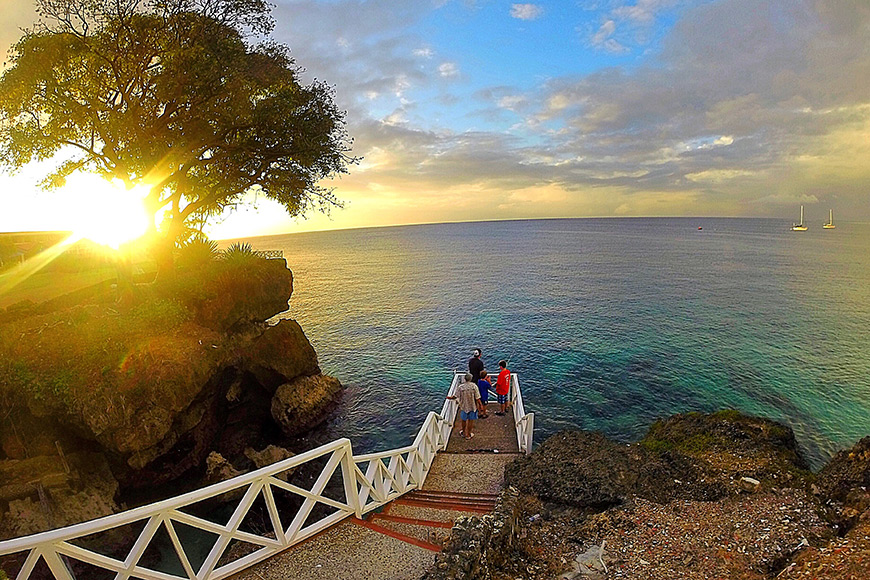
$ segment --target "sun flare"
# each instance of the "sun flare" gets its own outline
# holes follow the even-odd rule
[[[146,233],[149,223],[149,216],[144,206],[143,199],[147,192],[147,188],[141,185],[127,190],[120,181],[110,182],[96,175],[90,174],[80,174],[69,177],[63,191],[75,199],[77,209],[69,218],[76,239],[84,238],[96,243],[117,249],[120,245],[140,237]]]

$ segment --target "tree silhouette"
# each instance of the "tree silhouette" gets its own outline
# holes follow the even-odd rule
[[[8,67],[0,79],[0,154],[5,165],[18,168],[34,160],[58,160],[43,186],[58,187],[75,171],[94,172],[132,186],[143,183],[150,189],[145,202],[151,213],[163,212],[158,235],[170,244],[191,224],[241,202],[249,191],[279,202],[291,216],[300,216],[312,209],[327,210],[339,201],[319,181],[345,172],[353,161],[343,113],[335,106],[333,90],[321,81],[300,84],[301,71],[285,47],[268,40],[273,24],[266,0],[36,0],[40,21],[13,46]]]

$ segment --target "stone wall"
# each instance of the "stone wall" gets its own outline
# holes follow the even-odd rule
[[[450,537],[443,551],[436,556],[435,565],[424,575],[422,580],[489,580],[492,576],[492,571],[502,567],[508,559],[515,542],[518,528],[519,512],[519,491],[512,487],[502,493],[492,514],[470,517],[461,517],[455,523]]]

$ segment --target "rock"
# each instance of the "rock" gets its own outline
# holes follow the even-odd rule
[[[857,523],[859,515],[870,510],[870,435],[856,443],[851,449],[838,452],[822,469],[817,476],[815,484],[821,501],[832,506],[832,511],[829,516],[843,531],[851,529]]]
[[[294,456],[294,453],[284,448],[270,444],[265,448],[259,452],[249,447],[245,449],[244,453],[247,458],[251,460],[258,469]]]
[[[320,374],[317,355],[298,323],[294,320],[285,319],[254,336],[245,346],[240,360],[242,369],[252,374],[261,385],[272,393],[280,386],[298,377]]]
[[[208,483],[215,483],[227,480],[243,474],[246,472],[237,470],[233,465],[217,452],[211,452],[206,459],[206,479]]]
[[[742,489],[748,492],[756,492],[760,487],[760,483],[758,480],[748,477],[743,476],[740,480],[740,485]]]
[[[706,480],[705,473],[688,458],[672,452],[655,453],[639,445],[628,446],[610,441],[600,433],[577,431],[565,431],[552,436],[530,455],[517,460],[507,466],[505,476],[508,483],[543,500],[584,508],[604,509],[621,503],[631,496],[636,495],[661,503],[677,498],[690,499],[714,499],[725,495],[724,487]]]
[[[276,391],[272,399],[271,410],[272,417],[286,435],[294,436],[310,429],[324,421],[328,412],[336,405],[342,390],[342,386],[336,378],[325,375],[320,374],[312,376],[299,377],[291,382],[281,385]]]
[[[248,459],[252,461],[257,469],[271,465],[294,456],[294,453],[284,448],[270,444],[260,452],[256,451],[249,447],[245,449],[244,454]],[[296,471],[295,467],[277,474],[276,477],[286,482],[289,478]]]
[[[723,483],[738,481],[740,477],[747,476],[760,481],[776,480],[776,486],[803,487],[810,466],[800,453],[793,431],[787,426],[769,419],[744,415],[734,410],[725,410],[710,414],[694,413],[679,414],[655,422],[641,442],[646,448],[659,451],[669,450],[702,462],[717,474],[717,479]]]
[[[0,505],[8,505],[8,511],[0,514],[0,539],[32,534],[112,514],[118,510],[115,498],[118,492],[118,483],[114,478],[105,457],[97,453],[72,453],[65,456],[66,467],[59,457],[42,456],[24,460],[10,460],[0,462]]]

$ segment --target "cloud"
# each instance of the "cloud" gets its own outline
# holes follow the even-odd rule
[[[624,53],[630,50],[612,37],[616,31],[616,23],[612,20],[607,20],[601,26],[595,34],[590,38],[590,43],[593,47],[601,49],[611,53]]]
[[[454,62],[444,62],[438,66],[438,72],[441,77],[455,77],[459,75],[459,70],[458,65]]]
[[[544,12],[541,6],[534,4],[512,4],[510,12],[511,17],[522,20],[534,20],[542,16]]]
[[[612,12],[615,17],[633,21],[637,23],[649,24],[654,21],[659,12],[665,9],[670,8],[677,4],[679,0],[638,0],[634,5],[623,5],[615,7]]]

